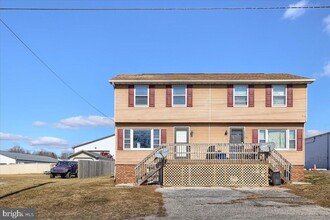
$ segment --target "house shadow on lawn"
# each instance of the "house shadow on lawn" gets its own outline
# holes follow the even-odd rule
[[[55,183],[53,182],[45,182],[47,183],[43,183],[33,186],[29,187],[19,190],[6,194],[2,196],[0,196],[0,200],[9,196],[11,196],[19,193],[22,192],[32,189],[37,188],[48,184]]]

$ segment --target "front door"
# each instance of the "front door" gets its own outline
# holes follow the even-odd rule
[[[176,143],[175,150],[175,158],[188,158],[188,154],[189,146],[188,148],[189,138],[189,128],[175,128],[175,145]]]
[[[229,150],[230,151],[229,158],[232,159],[243,159],[244,153],[244,146],[242,145],[238,145],[244,143],[244,129],[242,128],[231,128],[230,131],[230,143],[235,145],[230,145]]]
[[[231,128],[230,131],[230,143],[237,144],[245,143],[244,142],[244,129],[242,128]]]

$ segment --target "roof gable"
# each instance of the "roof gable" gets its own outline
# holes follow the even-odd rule
[[[83,150],[80,151],[75,153],[74,153],[68,156],[68,159],[72,158],[78,155],[83,154],[87,155],[95,159],[100,160],[110,160],[112,159],[103,156],[97,153],[92,152]]]

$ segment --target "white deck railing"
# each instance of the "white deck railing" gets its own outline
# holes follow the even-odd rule
[[[281,177],[287,182],[290,182],[291,176],[291,164],[282,156],[276,151],[266,154],[260,151],[260,144],[245,144],[215,143],[217,144],[169,144],[161,145],[140,162],[135,168],[136,182],[140,184],[157,175],[157,171],[162,167],[161,159],[154,156],[159,149],[165,148],[169,150],[169,154],[165,157],[167,164],[168,162],[175,163],[197,163],[201,162],[206,163],[249,163],[268,162],[271,169],[274,170],[275,166],[281,173]]]

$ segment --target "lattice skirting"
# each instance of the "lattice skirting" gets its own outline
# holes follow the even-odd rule
[[[211,163],[213,164],[167,164],[164,168],[164,175],[163,182],[164,186],[268,186],[268,164],[217,164]]]

